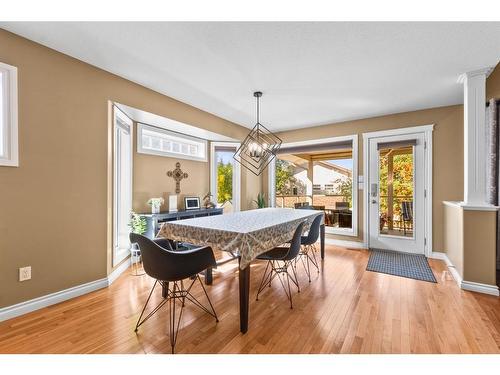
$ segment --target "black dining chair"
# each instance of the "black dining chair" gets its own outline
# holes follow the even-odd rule
[[[407,228],[408,227],[410,228],[408,229],[413,229],[413,201],[405,201],[401,202],[401,219],[403,223],[404,236],[406,236]]]
[[[295,266],[299,258],[301,260],[309,280],[311,283],[310,262],[316,267],[318,274],[319,272],[319,267],[316,256],[316,243],[318,240],[320,233],[320,229],[322,218],[321,214],[314,218],[312,223],[309,229],[307,236],[301,236],[301,249],[298,256],[295,261]]]
[[[258,256],[256,259],[268,261],[255,299],[258,301],[259,295],[267,286],[271,286],[272,281],[276,276],[283,287],[290,302],[290,308],[293,308],[291,287],[290,286],[290,280],[297,288],[298,292],[300,292],[300,288],[298,282],[295,268],[293,264],[301,249],[301,237],[304,225],[302,221],[296,228],[289,247],[276,247],[269,251]],[[292,270],[293,276],[289,271],[290,268]]]
[[[173,354],[180,325],[185,301],[188,300],[201,309],[212,316],[218,321],[217,315],[199,275],[199,273],[210,267],[216,268],[216,262],[211,247],[207,246],[180,252],[173,251],[170,242],[166,240],[159,240],[153,241],[142,235],[131,233],[130,238],[131,243],[137,243],[140,249],[145,273],[156,280],[155,281],[136,324],[135,331],[152,316],[164,305],[168,302],[170,310],[169,327],[169,335]],[[158,284],[162,286],[162,301],[142,319],[146,309],[155,289]],[[196,280],[199,282],[208,301],[210,309],[202,305],[190,292]],[[176,301],[180,301],[181,305],[178,318],[176,320]],[[187,288],[184,287],[184,279],[190,279]]]

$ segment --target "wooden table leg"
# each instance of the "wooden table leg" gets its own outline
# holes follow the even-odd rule
[[[325,224],[322,224],[320,227],[320,245],[321,259],[324,259],[325,255]]]
[[[210,267],[205,270],[205,284],[208,285],[212,285],[213,279],[213,271],[211,267]]]
[[[249,298],[250,276],[250,264],[244,269],[239,268],[239,287],[240,309],[240,332],[246,333],[248,329],[249,303]]]

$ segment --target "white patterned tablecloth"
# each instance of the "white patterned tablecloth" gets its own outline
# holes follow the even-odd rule
[[[186,242],[199,246],[208,245],[216,250],[232,252],[241,256],[240,268],[244,269],[259,255],[291,240],[296,227],[301,221],[305,221],[304,232],[308,230],[315,217],[319,215],[324,215],[323,211],[299,209],[275,208],[265,208],[240,212],[182,220],[164,223],[157,236],[174,240]]]

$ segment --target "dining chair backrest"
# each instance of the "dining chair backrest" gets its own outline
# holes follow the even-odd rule
[[[302,245],[310,245],[316,243],[319,237],[320,232],[320,228],[322,219],[322,215],[319,215],[314,218],[309,230],[307,236],[302,238]]]
[[[175,265],[171,256],[171,251],[167,250],[146,237],[142,235],[134,233],[130,233],[130,239],[131,243],[137,243],[141,252],[141,255],[145,272],[151,277],[160,280],[170,280],[174,270]]]
[[[325,206],[323,205],[316,205],[312,206],[312,209],[317,210],[323,211],[325,210]]]
[[[300,251],[301,247],[301,239],[304,226],[305,222],[303,221],[298,225],[291,240],[289,250],[287,254],[283,259],[284,260],[292,260],[296,258]]]
[[[411,201],[403,201],[402,204],[402,212],[403,220],[408,221],[412,221],[413,219],[413,202]]]
[[[305,202],[296,202],[298,203],[294,203],[294,208],[297,209],[301,208],[302,207],[307,203]]]
[[[336,202],[335,204],[335,208],[338,210],[348,210],[349,208],[349,202]]]

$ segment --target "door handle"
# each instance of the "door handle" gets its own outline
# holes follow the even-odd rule
[[[372,204],[376,204],[377,202],[374,198],[371,202]]]

